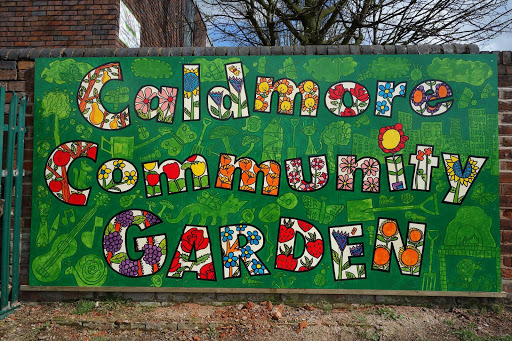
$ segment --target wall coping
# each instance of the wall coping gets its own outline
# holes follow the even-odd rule
[[[99,57],[145,57],[150,56],[155,57],[160,56],[164,57],[173,56],[230,56],[261,55],[357,55],[404,54],[464,54],[495,53],[499,52],[480,52],[478,45],[474,44],[444,44],[440,45],[322,45],[300,46],[284,46],[226,47],[153,47],[131,48],[42,48],[8,48],[0,49],[0,60],[34,60],[38,58]]]

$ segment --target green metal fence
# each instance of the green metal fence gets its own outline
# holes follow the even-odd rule
[[[5,163],[5,169],[2,173],[4,178],[3,187],[0,183],[0,195],[3,199],[3,205],[1,251],[1,293],[0,300],[1,307],[0,318],[4,317],[11,312],[18,306],[19,278],[20,236],[23,169],[25,126],[25,115],[27,100],[24,95],[21,99],[17,94],[13,92],[9,108],[9,123],[5,125],[5,89],[0,87],[0,153],[2,157],[1,166]],[[4,131],[7,131],[7,143],[5,152],[4,148]],[[12,268],[9,260],[12,254]],[[12,234],[12,245],[11,242],[11,232]]]

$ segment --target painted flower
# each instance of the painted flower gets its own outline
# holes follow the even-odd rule
[[[295,184],[301,181],[301,175],[300,173],[296,171],[291,171],[293,172],[288,173],[288,180],[290,184]]]
[[[164,166],[163,165],[163,170],[169,180],[175,180],[179,177],[180,173],[180,167],[178,163],[179,162],[172,162],[168,164]]]
[[[379,147],[386,153],[396,153],[405,147],[405,142],[409,139],[404,133],[402,124],[398,123],[393,126],[383,127],[380,129],[378,138],[379,140]]]
[[[174,112],[177,93],[177,88],[166,87],[162,87],[162,88],[161,92],[157,94],[159,98],[159,106],[161,110],[165,112],[165,111],[169,110],[170,112]]]
[[[182,237],[181,246],[183,250],[188,253],[192,252],[193,247],[195,244],[195,250],[198,251],[204,249],[208,246],[209,242],[209,238],[204,238],[204,232],[196,228],[192,228],[186,232]]]
[[[426,153],[424,154],[428,156],[432,155],[432,148],[427,148],[423,151]]]
[[[233,77],[229,77],[228,80],[232,87],[234,88],[236,92],[240,94],[243,85],[243,81],[241,78]]]
[[[380,96],[385,99],[387,98],[391,98],[393,97],[393,93],[395,90],[395,89],[391,87],[391,83],[387,83],[384,85],[379,85],[379,96]]]
[[[376,107],[380,114],[384,115],[389,109],[389,106],[388,106],[386,101],[379,101],[381,102],[377,102]]]
[[[177,250],[176,252],[170,267],[169,270],[169,272],[174,272],[180,268],[181,267],[181,263],[179,262],[181,259],[181,255]]]
[[[150,107],[152,99],[157,95],[153,92],[150,87],[146,87],[143,91],[139,91],[137,94],[135,101],[135,110],[137,111],[141,110],[140,111],[145,114],[150,110]]]
[[[242,224],[238,225],[236,225],[236,230],[240,232],[241,231],[245,231],[245,230],[247,226],[248,225]]]
[[[255,98],[254,109],[257,111],[264,111],[268,108],[268,104],[262,96],[257,96],[256,100]]]
[[[362,169],[364,174],[366,175],[370,175],[375,176],[379,171],[379,165],[378,161],[373,158],[369,158],[362,163],[361,168]]]
[[[247,231],[247,238],[250,244],[253,245],[258,245],[260,240],[261,240],[261,236],[258,235],[258,231],[254,231],[254,232],[249,231],[248,233]]]
[[[149,163],[144,163],[143,166],[146,170],[150,171],[156,166],[156,162],[151,162]]]
[[[213,265],[213,261],[202,266],[198,274],[198,276],[200,279],[209,280],[216,280],[215,271],[215,269]]]
[[[251,267],[254,272],[255,275],[259,275],[264,274],[265,266],[259,261],[253,258]]]
[[[354,182],[353,178],[346,174],[347,175],[340,175],[338,178],[337,188],[339,189],[348,190],[353,190],[353,182]]]
[[[193,162],[191,166],[192,174],[193,172],[194,176],[198,177],[202,176],[205,172],[206,168],[206,163],[201,161],[195,161],[197,162]]]
[[[381,235],[386,239],[390,239],[395,236],[398,232],[398,228],[396,222],[392,220],[385,220],[379,227],[379,235]]]
[[[452,91],[450,87],[445,83],[441,82],[436,85],[435,96],[441,98],[449,97],[452,96]]]
[[[347,117],[351,117],[356,115],[355,111],[351,108],[346,108],[340,115],[340,116]]]
[[[405,94],[406,86],[404,85],[400,85],[399,97],[400,96],[405,96]]]
[[[317,185],[321,186],[325,184],[328,178],[328,174],[325,172],[323,172],[319,174],[317,178]]]
[[[427,96],[423,86],[420,86],[416,88],[415,89],[411,94],[410,100],[414,106],[420,106],[423,104],[427,101]]]
[[[281,96],[290,95],[293,91],[293,87],[289,82],[287,79],[277,81],[274,85],[274,90],[276,90],[280,95]]]
[[[293,108],[292,105],[291,99],[285,96],[281,96],[283,97],[279,97],[279,112],[282,113],[289,114],[291,113]]]
[[[194,96],[199,94],[199,75],[198,68],[190,69],[184,68],[183,84],[184,96],[189,99],[193,94]]]
[[[292,161],[290,162],[292,166],[296,168],[301,166],[301,159],[292,159],[294,160],[290,160]]]
[[[210,92],[209,95],[212,100],[220,107],[223,99],[223,94],[220,90],[219,92]]]
[[[374,251],[373,260],[373,266],[381,269],[385,269],[389,263],[391,259],[390,250],[386,247],[382,245],[383,246],[377,246]]]
[[[360,256],[363,254],[363,247],[361,244],[353,247],[348,248],[350,249],[350,255],[355,257]]]
[[[368,177],[367,180],[363,181],[363,190],[366,191],[375,192],[379,192],[379,178],[377,177]]]
[[[236,262],[238,261],[238,257],[233,255],[235,254],[233,252],[229,252],[229,254],[228,255],[223,257],[224,265],[227,269],[228,268],[236,266]]]
[[[232,240],[233,238],[232,234],[235,232],[228,227],[225,227],[224,233],[223,231],[221,234],[222,240],[223,242],[227,242],[228,240]]]
[[[413,228],[409,230],[408,241],[414,244],[418,244],[423,238],[423,232],[420,230],[416,228]]]
[[[270,90],[272,87],[272,80],[268,78],[264,77],[260,77],[258,82],[256,86],[256,90],[258,94],[266,96],[269,94]]]
[[[412,270],[414,268],[420,264],[421,260],[421,254],[418,249],[417,249],[413,247],[408,247],[404,249],[404,247],[401,247],[399,251],[399,255],[398,257],[400,262],[400,266],[408,268]]]
[[[470,158],[469,157],[464,170],[462,168],[459,158],[451,154],[450,158],[446,162],[446,168],[449,179],[453,181],[458,182],[466,187],[473,182],[477,174],[478,169],[477,162]]]
[[[134,170],[130,172],[126,171],[123,180],[129,185],[135,184],[137,180],[136,171]]]
[[[106,165],[102,165],[102,166],[98,172],[98,178],[99,180],[106,179],[111,175],[108,174],[110,174],[112,170],[106,167]]]
[[[302,191],[310,191],[314,190],[316,186],[315,185],[314,183],[308,183],[303,180],[302,181],[300,185],[299,184],[299,189]]]
[[[339,165],[341,172],[346,172],[349,174],[353,173],[357,167],[357,162],[355,157],[349,156],[341,159],[341,161]]]
[[[299,91],[302,93],[313,93],[317,91],[318,89],[317,85],[312,81],[310,80],[309,80],[302,82],[299,86]]]
[[[364,102],[368,100],[369,99],[369,95],[365,87],[361,85],[356,83],[354,88],[350,89],[350,93],[360,101]]]
[[[310,112],[316,110],[318,106],[318,97],[319,96],[315,95],[314,96],[308,93],[305,97],[303,103],[302,107],[302,111],[308,111]]]
[[[348,243],[348,237],[349,237],[348,233],[345,232],[333,231],[332,234],[337,244],[341,251],[342,252],[344,251]]]
[[[329,91],[329,99],[333,100],[337,100],[342,98],[344,94],[347,90],[344,88],[343,84],[337,84],[334,88],[330,88]]]
[[[316,170],[318,170],[322,169],[325,165],[325,161],[323,159],[319,158],[314,158],[311,164],[311,167]]]
[[[123,161],[124,160],[117,160],[113,162],[114,168],[115,169],[121,169],[125,167],[125,165]]]
[[[241,249],[241,257],[244,258],[248,258],[254,253],[250,246],[248,245],[245,246],[245,247]]]
[[[420,150],[418,150],[418,154],[416,155],[416,159],[422,161],[424,160],[424,155],[425,155],[424,151]]]

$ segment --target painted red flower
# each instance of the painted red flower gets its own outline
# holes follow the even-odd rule
[[[181,246],[184,252],[190,253],[195,245],[195,250],[198,251],[206,248],[209,242],[209,239],[204,237],[203,231],[196,228],[192,228],[183,235],[182,240]]]
[[[365,87],[359,84],[357,84],[356,83],[355,88],[350,89],[350,93],[360,101],[366,102],[369,98],[369,95]]]
[[[422,161],[423,161],[425,153],[421,150],[419,150],[417,156],[416,154],[416,159]]]
[[[200,279],[211,280],[216,280],[215,271],[215,269],[213,265],[213,261],[202,266],[198,275]]]
[[[402,124],[398,123],[393,126],[382,127],[379,132],[378,141],[379,139],[379,147],[386,153],[396,153],[405,147],[405,142],[409,139],[404,133]]]
[[[346,91],[343,86],[342,84],[339,84],[335,86],[334,89],[330,88],[329,91],[329,97],[332,101],[333,100],[341,99]]]
[[[425,154],[425,155],[430,156],[432,153],[432,148],[427,148],[424,150]]]
[[[170,268],[169,267],[169,272],[174,272],[181,267],[181,263],[178,261],[181,259],[180,254],[177,250],[175,254],[175,255],[172,261]]]
[[[163,167],[163,170],[166,175],[170,180],[174,180],[178,178],[180,174],[180,167],[178,163],[176,162],[171,162],[173,163],[168,164]]]
[[[355,111],[351,108],[347,108],[343,111],[344,112],[340,114],[340,116],[349,117],[354,116],[356,115]]]

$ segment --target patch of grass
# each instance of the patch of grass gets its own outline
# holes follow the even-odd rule
[[[491,311],[496,314],[500,316],[502,315],[505,309],[505,307],[503,303],[495,303],[491,305]]]
[[[452,318],[448,318],[444,320],[444,323],[447,325],[452,327],[455,326],[455,320]]]
[[[390,307],[384,306],[380,307],[378,307],[377,312],[377,314],[391,320],[397,320],[402,318],[402,316],[396,314],[395,310]]]
[[[119,309],[124,306],[125,306],[130,303],[130,301],[117,297],[118,298],[113,298],[98,302],[98,306],[97,310],[102,313],[106,313],[114,311]]]
[[[77,304],[75,308],[72,313],[75,314],[81,315],[86,314],[92,311],[95,307],[95,302],[91,301],[84,300],[80,300]]]
[[[372,329],[371,331],[365,330],[358,332],[358,334],[361,338],[362,339],[376,341],[380,340],[380,336],[376,330]]]
[[[318,305],[318,308],[322,309],[325,313],[331,313],[333,309],[333,305],[324,299],[322,299]]]
[[[51,327],[51,326],[50,322],[46,322],[40,326],[36,327],[34,327],[34,331],[37,333],[39,333],[39,332],[47,329]]]
[[[367,318],[367,317],[362,314],[356,313],[353,314],[353,315],[357,321],[361,323],[366,324],[368,323]]]

